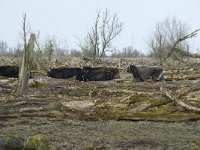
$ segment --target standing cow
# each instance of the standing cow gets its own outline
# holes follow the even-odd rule
[[[127,72],[132,73],[134,78],[135,78],[136,81],[140,81],[143,82],[149,79],[153,80],[154,82],[157,81],[164,81],[163,70],[163,69],[157,66],[140,65],[139,65],[130,65],[129,67],[128,65]]]

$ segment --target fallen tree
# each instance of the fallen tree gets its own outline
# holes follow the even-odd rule
[[[175,96],[174,96],[170,93],[172,93],[172,91],[163,87],[160,87],[160,91],[164,93],[166,97],[170,99],[170,100],[175,102],[176,104],[189,111],[197,113],[200,113],[200,108],[192,106],[188,104],[187,104]],[[188,89],[188,92],[192,90]],[[200,82],[197,84],[200,85]],[[184,94],[186,94],[185,92]],[[193,87],[192,88],[193,90]],[[200,90],[200,87],[199,88]]]
[[[168,99],[169,98],[172,102],[173,100],[176,104],[189,111],[197,113],[200,113],[200,108],[192,106],[188,104],[187,104],[181,100],[181,98],[191,92],[195,91],[200,90],[200,82],[197,82],[189,88],[185,89],[182,89],[177,95],[177,96],[172,95],[170,90],[163,87],[160,87],[160,91],[164,93]],[[176,47],[179,43],[185,40],[193,37],[196,36],[198,31],[200,31],[200,29],[198,29],[185,36],[179,38],[175,41],[170,50],[166,58],[164,58],[161,64],[163,64],[167,59],[171,57],[174,52],[180,53],[183,57],[184,56],[195,58],[200,58],[200,54],[195,54],[176,48]]]

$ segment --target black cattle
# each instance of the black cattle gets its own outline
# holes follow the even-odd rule
[[[9,77],[18,78],[19,74],[19,67],[17,66],[12,66],[6,65],[8,66],[0,66],[0,76]]]
[[[47,76],[52,78],[67,79],[75,76],[78,80],[82,77],[78,77],[81,76],[82,69],[80,68],[71,68],[65,67],[61,67],[59,68],[54,68],[47,72]]]
[[[85,81],[103,81],[110,80],[114,79],[119,78],[119,69],[115,68],[107,67],[94,67],[96,68],[88,67],[83,67],[82,74],[80,77],[82,77],[78,80]]]
[[[140,81],[143,82],[149,79],[153,80],[154,81],[164,81],[163,70],[162,68],[156,66],[140,65],[130,65],[129,67],[128,65],[127,72],[132,73],[134,78],[135,78],[136,81]]]

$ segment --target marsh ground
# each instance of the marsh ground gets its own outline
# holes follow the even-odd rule
[[[26,139],[30,136],[39,133],[46,135],[49,140],[51,148],[54,150],[82,149],[104,149],[113,150],[144,149],[159,150],[168,149],[187,150],[194,149],[194,144],[192,143],[200,137],[200,124],[196,122],[191,124],[181,123],[166,123],[144,122],[116,121],[72,121],[51,119],[43,117],[44,118],[31,118],[27,118],[9,119],[6,121],[0,121],[1,125],[1,133],[5,133],[14,134],[18,135]]]
[[[0,133],[16,134],[26,138],[37,133],[42,133],[48,137],[52,149],[106,149],[194,149],[192,142],[200,139],[200,125],[199,123],[200,115],[196,113],[188,112],[165,97],[165,95],[160,91],[160,87],[164,86],[169,89],[175,94],[182,89],[190,87],[199,81],[199,76],[200,72],[198,67],[175,65],[165,69],[165,78],[167,79],[165,83],[158,83],[148,82],[142,83],[138,82],[134,82],[131,75],[126,73],[126,66],[131,63],[146,64],[152,64],[156,63],[152,60],[140,59],[135,60],[129,59],[120,60],[120,78],[120,80],[92,82],[78,82],[73,78],[65,80],[63,79],[53,79],[38,75],[30,82],[27,96],[23,97],[16,97],[15,92],[17,83],[17,79],[0,77]],[[188,104],[195,106],[200,106],[200,92],[196,91],[188,94],[183,97]],[[110,66],[117,66],[119,61],[109,61]],[[1,58],[2,64],[12,64],[12,63]],[[65,62],[73,66],[69,57]],[[75,61],[74,66],[78,66],[79,62]]]

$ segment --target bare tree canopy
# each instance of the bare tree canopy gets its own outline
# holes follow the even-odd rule
[[[45,48],[43,48],[47,51],[48,57],[48,58],[49,63],[52,59],[53,53],[55,51],[56,47],[56,40],[55,36],[50,37],[50,35],[45,42]]]
[[[143,53],[138,50],[134,48],[132,47],[134,46],[127,46],[129,47],[125,47],[121,50],[118,50],[118,52],[116,48],[112,51],[114,51],[111,56],[111,57],[126,58],[142,57],[145,56]]]
[[[162,62],[166,61],[172,54],[176,52],[183,55],[183,56],[187,56],[195,58],[200,58],[200,55],[198,54],[193,54],[188,51],[185,51],[179,48],[177,48],[180,43],[181,45],[181,42],[183,42],[187,39],[192,38],[197,35],[197,33],[200,29],[198,29],[184,36],[178,38],[173,44],[169,50],[169,52],[168,52],[166,57],[162,60]]]
[[[118,17],[117,14],[111,15],[110,11],[107,10],[103,13],[98,12],[97,15],[94,25],[88,33],[87,36],[83,42],[78,43],[79,47],[80,47],[84,54],[84,55],[89,56],[95,59],[96,58],[98,58],[100,60],[105,53],[106,51],[110,51],[109,49],[111,45],[112,40],[114,39],[121,33],[122,29],[122,23],[120,22]]]
[[[153,32],[153,33],[150,34],[147,40],[148,48],[149,46],[151,56],[155,57],[156,58],[161,59],[167,56],[171,48],[178,40],[187,35],[188,35],[190,27],[189,26],[189,25],[180,21],[175,18],[170,19],[169,17],[162,22],[157,23]],[[188,42],[184,40],[180,40],[183,42],[178,42],[175,47],[184,51],[189,51],[189,47],[190,49]]]
[[[6,54],[8,49],[8,45],[7,42],[1,41],[0,42],[0,54],[2,55]]]

